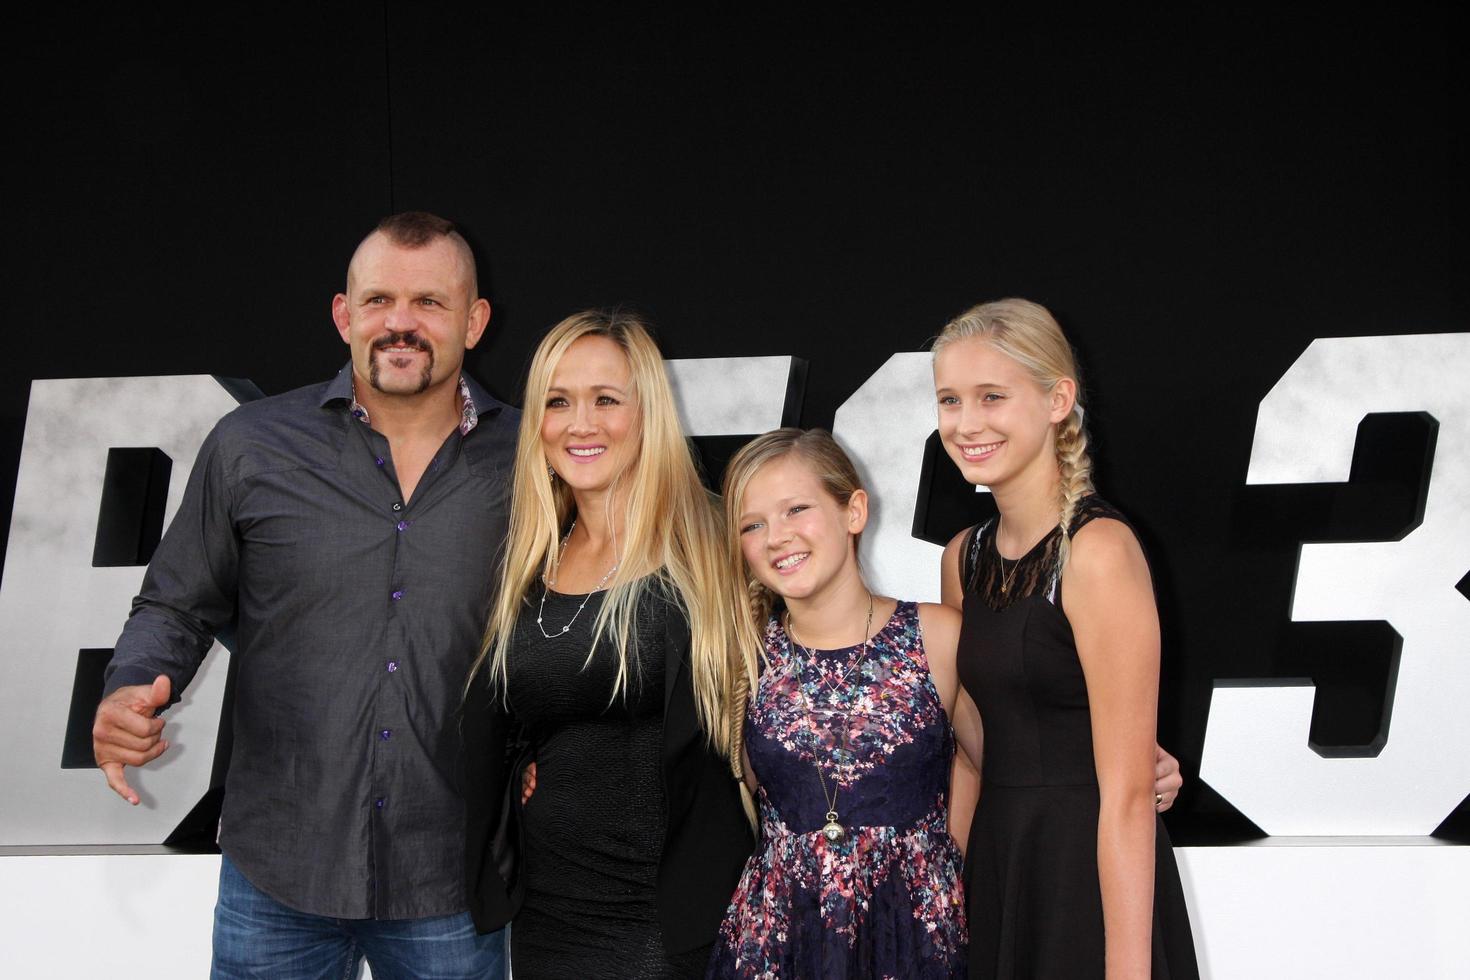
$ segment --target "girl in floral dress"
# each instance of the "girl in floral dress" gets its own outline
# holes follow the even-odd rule
[[[746,866],[715,947],[708,976],[751,978],[950,978],[964,976],[967,938],[959,852],[947,829],[947,785],[957,730],[962,745],[978,759],[978,714],[957,683],[954,658],[961,616],[945,606],[896,601],[871,594],[859,570],[856,545],[867,518],[867,499],[849,459],[826,432],[782,429],[753,440],[731,462],[724,481],[727,514],[751,597],[746,628],[751,657],[759,656],[759,679],[745,712],[743,757],[747,783],[757,798],[762,840]]]

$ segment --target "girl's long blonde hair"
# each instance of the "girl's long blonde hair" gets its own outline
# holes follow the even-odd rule
[[[757,677],[765,656],[765,633],[776,602],[776,595],[760,582],[744,560],[739,522],[745,492],[752,478],[766,465],[788,456],[796,456],[808,465],[831,497],[845,508],[855,492],[863,488],[854,464],[832,435],[824,430],[787,427],[765,433],[745,445],[731,459],[726,469],[722,487],[731,577],[744,586],[745,600],[741,605],[738,618],[740,648],[746,671]],[[855,534],[852,544],[855,555],[858,542]]]
[[[627,489],[625,522],[617,569],[594,625],[589,657],[604,634],[612,635],[619,664],[610,699],[627,691],[639,603],[646,594],[660,592],[679,604],[689,619],[691,634],[690,665],[698,720],[712,744],[731,759],[733,773],[739,776],[739,709],[749,685],[735,649],[738,591],[726,565],[720,513],[701,483],[681,427],[662,358],[644,322],[632,313],[592,310],[572,315],[554,326],[536,349],[529,369],[512,481],[509,529],[501,562],[500,576],[475,672],[488,662],[489,683],[504,691],[515,626],[537,579],[553,575],[562,536],[576,508],[570,487],[552,475],[540,440],[547,393],[561,358],[576,340],[590,336],[607,337],[623,351],[630,369],[630,395],[637,408],[638,451],[617,480]]]
[[[1050,392],[1062,378],[1070,378],[1078,387],[1072,412],[1055,427],[1055,454],[1060,477],[1058,504],[1062,534],[1057,566],[1065,565],[1070,549],[1070,528],[1079,499],[1094,491],[1091,475],[1093,466],[1088,449],[1088,437],[1083,421],[1081,381],[1074,352],[1053,315],[1042,305],[1024,299],[1008,298],[975,306],[949,322],[931,347],[936,357],[949,343],[977,337],[1020,364],[1043,389]]]

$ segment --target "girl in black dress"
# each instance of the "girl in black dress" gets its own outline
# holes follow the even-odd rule
[[[977,704],[986,729],[981,798],[968,837],[966,873],[972,977],[1192,977],[1198,974],[1177,869],[1157,808],[1164,802],[1154,785],[1160,631],[1149,570],[1138,541],[1121,514],[1094,495],[1073,351],[1045,308],[1023,300],[1005,300],[973,308],[947,326],[933,347],[939,430],[945,448],[969,482],[991,489],[1000,517],[957,535],[944,552],[943,599],[964,609],[957,664],[962,683]]]

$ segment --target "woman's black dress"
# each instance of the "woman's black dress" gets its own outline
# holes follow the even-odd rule
[[[1098,791],[1086,684],[1070,626],[1062,610],[1057,558],[1061,529],[1055,530],[1015,563],[1001,563],[994,544],[995,521],[978,527],[963,550],[964,616],[958,656],[958,676],[981,711],[985,739],[981,797],[971,829],[965,866],[970,930],[970,976],[988,978],[1101,978],[1104,974],[1104,929],[1097,860]],[[1154,978],[1198,977],[1190,928],[1174,856],[1161,819],[1156,825],[1153,945]],[[1122,519],[1119,513],[1093,495],[1080,502],[1071,533],[1098,517]]]
[[[653,589],[640,604],[629,654],[628,687],[613,697],[617,661],[614,640],[606,634],[589,660],[592,630],[606,593],[593,594],[566,634],[556,635],[572,618],[585,597],[547,593],[542,618],[548,640],[536,623],[541,597],[536,592],[518,621],[507,668],[509,709],[530,740],[537,765],[537,786],[520,816],[525,899],[512,924],[512,967],[516,980],[616,977],[632,980],[702,976],[710,947],[672,956],[665,953],[656,904],[656,889],[667,814],[662,757],[667,617],[684,613]]]

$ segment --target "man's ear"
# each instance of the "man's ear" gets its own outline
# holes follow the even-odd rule
[[[331,304],[332,318],[344,343],[350,343],[350,314],[347,295],[339,293],[334,296]]]
[[[477,299],[470,305],[468,327],[465,342],[465,349],[473,349],[482,337],[491,318],[492,310],[490,303],[482,297]]]

